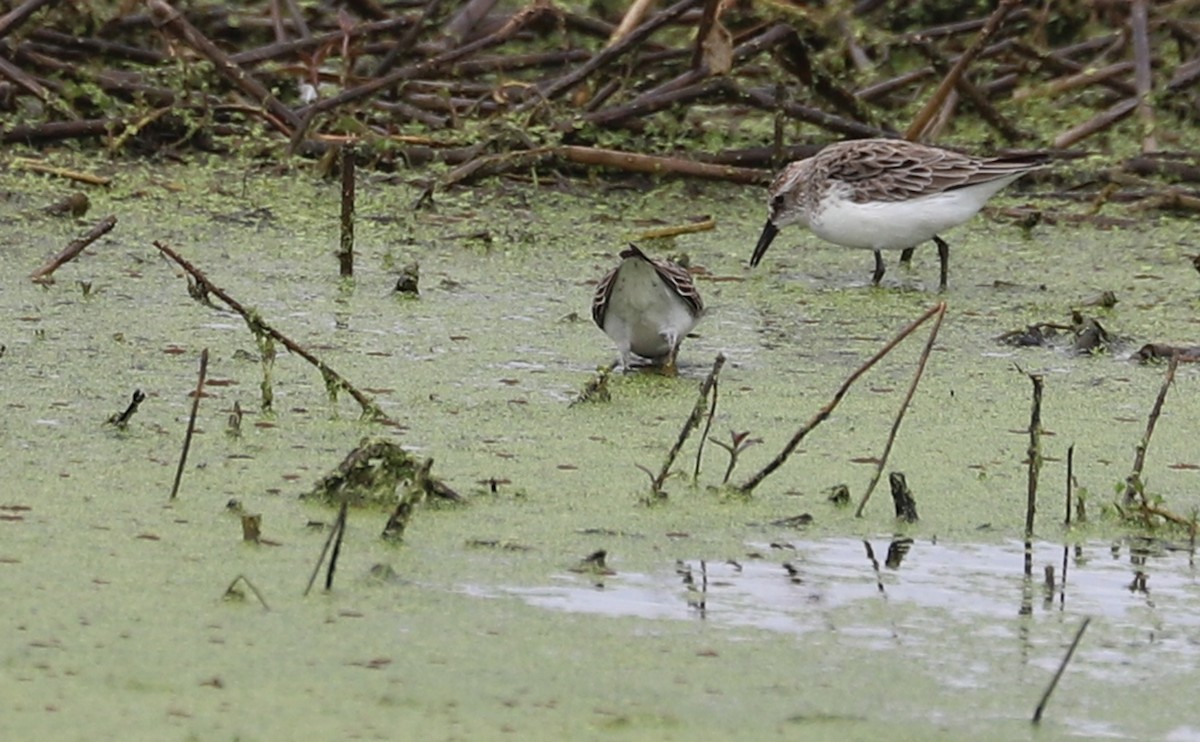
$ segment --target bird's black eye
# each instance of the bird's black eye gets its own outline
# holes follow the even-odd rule
[[[773,212],[781,210],[784,206],[785,199],[783,194],[778,194],[771,199],[770,208]]]

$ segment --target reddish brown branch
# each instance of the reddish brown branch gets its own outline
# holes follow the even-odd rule
[[[945,312],[945,302],[939,302],[907,326],[883,347],[866,361],[849,376],[837,390],[829,402],[824,406],[805,424],[797,431],[779,454],[761,470],[740,486],[737,489],[744,494],[749,494],[769,475],[784,464],[808,433],[829,417],[853,384],[872,367],[888,354],[901,342],[932,317]]]
[[[31,280],[44,283],[52,281],[51,275],[60,267],[76,257],[88,246],[97,239],[112,230],[117,222],[117,218],[111,215],[99,221],[86,235],[73,241],[50,260],[30,275]]]
[[[254,313],[217,286],[201,271],[168,246],[159,241],[155,241],[154,246],[186,271],[209,294],[214,295],[242,317],[256,334],[260,332],[281,343],[291,352],[299,356],[318,369],[331,392],[342,388],[358,402],[364,416],[368,416],[377,421],[392,425],[399,425],[386,416],[372,399],[352,385],[348,381],[329,366],[300,345],[269,325]]]

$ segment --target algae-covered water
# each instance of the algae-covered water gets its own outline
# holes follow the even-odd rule
[[[498,183],[436,196],[433,209],[413,210],[421,190],[399,177],[363,175],[359,185],[356,279],[337,278],[338,187],[302,171],[119,165],[80,159],[59,163],[113,175],[111,188],[91,190],[92,211],[76,222],[40,210],[72,190],[64,181],[7,169],[0,171],[0,311],[0,583],[6,606],[0,617],[0,737],[161,739],[405,738],[838,739],[1200,738],[1188,691],[1196,677],[1200,589],[1186,532],[1133,530],[1112,512],[1166,368],[1129,359],[1144,342],[1196,345],[1199,280],[1188,259],[1200,249],[1190,223],[1149,217],[1138,232],[1038,225],[1030,233],[984,216],[951,233],[950,291],[937,295],[935,251],[922,247],[910,271],[890,264],[882,289],[867,286],[872,259],[785,229],[758,270],[745,265],[765,214],[759,189],[671,182],[636,186]],[[680,376],[614,375],[609,402],[569,404],[615,349],[588,317],[593,284],[641,230],[714,216],[716,229],[643,245],[650,253],[687,252],[710,310],[682,351]],[[712,436],[744,431],[763,441],[743,452],[731,481],[741,482],[769,460],[860,363],[941,298],[947,317],[885,470],[905,473],[922,520],[896,525],[884,483],[860,519],[827,499],[836,484],[861,497],[927,337],[922,329],[855,385],[838,408],[747,501],[718,491],[728,458],[710,442],[693,483],[697,435],[685,446],[659,506],[643,505],[651,476],[662,464],[717,353],[726,354]],[[398,546],[380,540],[386,512],[351,511],[332,591],[302,595],[335,513],[299,498],[366,436],[384,436],[435,462],[433,471],[468,499],[464,505],[422,505]],[[372,396],[399,427],[363,422],[348,396],[331,403],[317,371],[280,348],[272,371],[273,411],[260,410],[261,350],[238,315],[191,299],[181,269],[160,256],[152,241],[168,242],[226,291]],[[1150,445],[1143,478],[1155,503],[1186,518],[1200,506],[1196,368],[1181,364]],[[1090,355],[998,344],[996,336],[1035,322],[1066,322],[1079,306],[1118,339],[1112,351]],[[1022,571],[1031,384],[1024,371],[1045,376],[1042,483],[1031,580]],[[25,276],[108,213],[118,226],[42,287]],[[178,499],[168,501],[203,348],[209,348],[208,382]],[[1093,619],[1037,730],[1027,721],[1083,618]],[[1089,519],[1063,528],[1067,449]],[[392,295],[399,268],[420,261],[420,298]],[[262,518],[262,544],[246,544],[231,499]],[[148,397],[123,431],[105,424],[138,388]],[[605,549],[607,570],[580,568],[581,559]],[[1119,299],[1111,310],[1084,305],[1106,289]],[[239,436],[226,433],[235,402],[244,412]]]

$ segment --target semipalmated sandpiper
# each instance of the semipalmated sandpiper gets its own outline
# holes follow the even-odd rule
[[[592,304],[592,316],[595,322],[617,345],[624,369],[631,368],[634,355],[672,371],[680,343],[701,318],[704,309],[702,300],[688,271],[674,262],[649,258],[635,245],[631,245],[619,254],[623,261],[602,278],[596,289]]]
[[[1026,154],[981,158],[898,139],[860,139],[828,145],[812,157],[786,165],[769,188],[769,215],[749,264],[757,266],[780,228],[796,222],[806,225],[818,237],[841,246],[874,250],[876,264],[872,282],[877,285],[885,272],[880,251],[911,248],[932,238],[937,244],[940,263],[940,290],[946,290],[949,247],[937,234],[967,221],[998,191],[1026,173],[1045,165],[1042,155]]]

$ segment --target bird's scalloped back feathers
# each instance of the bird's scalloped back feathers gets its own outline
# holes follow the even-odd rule
[[[594,293],[591,310],[594,323],[603,330],[605,314],[607,310],[609,300],[619,266],[609,271],[599,282]]]
[[[1041,167],[1046,163],[1038,155],[1020,155],[992,158],[977,158],[952,151],[901,140],[880,139],[876,140],[853,140],[828,146],[813,159],[812,166],[816,172],[831,180],[840,181],[850,186],[853,200],[857,202],[879,201],[886,202],[904,201],[949,190],[1010,177]]]

